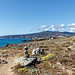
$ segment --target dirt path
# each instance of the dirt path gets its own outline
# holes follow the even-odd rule
[[[7,62],[9,63],[5,64],[0,64],[0,75],[14,75],[14,71],[13,73],[11,67],[15,66],[14,65],[14,61],[15,57],[9,57],[8,59],[7,57]]]

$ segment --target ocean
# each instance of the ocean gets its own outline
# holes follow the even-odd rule
[[[7,44],[13,44],[24,43],[24,41],[22,41],[27,39],[0,39],[0,47],[2,47]]]

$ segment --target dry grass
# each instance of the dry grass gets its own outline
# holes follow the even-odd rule
[[[53,59],[49,59],[46,61],[41,61],[41,63],[40,64],[36,64],[36,69],[44,69],[43,70],[44,74],[47,74],[58,75],[57,73],[59,72],[60,74],[59,75],[69,75],[67,74],[66,73],[62,68],[62,66],[68,67],[68,68],[72,69],[72,65],[75,65],[74,60],[75,58],[74,57],[75,55],[71,52],[73,51],[69,51],[68,48],[70,46],[75,42],[75,37],[71,37],[67,38],[62,38],[51,40],[47,40],[39,42],[40,41],[36,42],[26,43],[22,44],[24,46],[20,47],[12,48],[5,49],[8,50],[4,52],[2,51],[3,49],[0,50],[0,53],[3,54],[10,54],[16,56],[16,55],[20,57],[24,55],[23,48],[25,46],[26,46],[30,49],[28,51],[30,56],[33,56],[31,55],[32,53],[33,48],[37,48],[38,47],[46,49],[45,50],[45,54],[44,55],[38,54],[40,55],[35,55],[34,57],[40,58],[47,55],[47,54],[52,53],[56,54],[56,57],[52,58]],[[17,69],[22,66],[18,65],[16,66],[15,67],[15,73],[17,73],[17,75],[31,75],[27,72],[28,73],[18,73]],[[58,67],[57,62],[60,62],[61,66],[59,66]],[[41,70],[39,71],[41,71],[41,75],[43,75]],[[21,45],[21,44],[17,44],[20,45]]]

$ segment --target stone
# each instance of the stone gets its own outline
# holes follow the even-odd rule
[[[8,47],[10,45],[8,44],[6,45],[4,45],[3,48]]]
[[[57,65],[60,65],[60,62],[57,62]]]
[[[0,64],[7,64],[8,62],[6,60],[2,59],[1,61],[0,59]]]
[[[7,64],[9,62],[5,61],[4,64]]]
[[[1,62],[4,62],[6,60],[1,60]]]
[[[28,47],[25,46],[24,49],[24,57],[27,58],[29,57],[28,51]]]
[[[44,49],[40,48],[35,48],[37,49],[33,49],[32,54],[32,55],[39,54],[44,54]]]
[[[1,58],[1,54],[0,56]]]
[[[75,43],[67,48],[70,50],[74,50],[75,48]]]
[[[37,58],[35,57],[30,57],[28,58],[22,57],[19,58],[15,60],[15,65],[21,64],[19,65],[24,66],[26,66],[31,64],[35,64],[37,62]]]
[[[25,54],[24,57],[28,58],[29,56],[29,54]]]
[[[37,62],[37,58],[35,57],[29,57],[28,50],[28,49],[25,45],[24,50],[24,57],[21,57],[15,60],[15,65],[21,64],[19,65],[24,66],[25,66],[29,65],[34,64]]]
[[[10,68],[13,69],[13,67]]]
[[[24,50],[28,50],[28,46],[27,48],[25,45]]]

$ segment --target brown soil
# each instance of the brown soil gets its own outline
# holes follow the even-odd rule
[[[15,75],[11,68],[12,67],[14,66],[14,61],[15,57],[9,57],[5,60],[9,63],[5,64],[0,64],[0,75]]]

